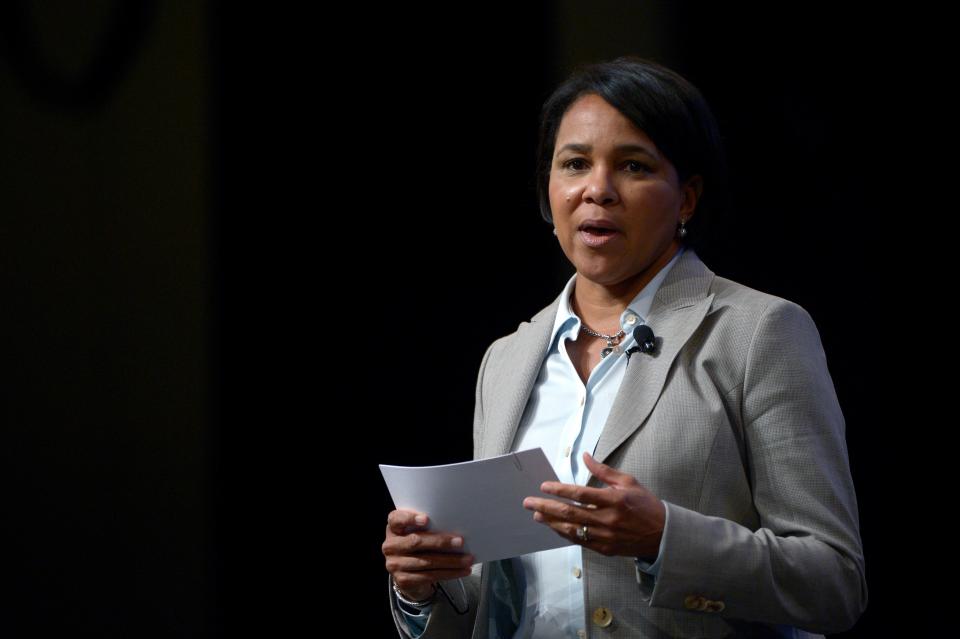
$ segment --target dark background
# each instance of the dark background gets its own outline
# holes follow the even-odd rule
[[[937,332],[949,236],[953,183],[933,170],[953,147],[941,104],[947,81],[936,16],[793,3],[776,8],[703,2],[553,2],[433,8],[240,9],[236,3],[47,3],[23,0],[0,8],[0,280],[3,296],[2,480],[4,553],[0,623],[4,636],[38,636],[65,630],[100,636],[230,636],[250,631],[392,636],[381,547],[390,501],[376,464],[439,464],[470,459],[475,374],[486,346],[553,301],[572,271],[539,213],[532,184],[539,105],[576,64],[630,53],[654,59],[681,72],[700,88],[716,113],[731,163],[732,208],[715,219],[700,255],[715,273],[800,303],[817,322],[846,422],[851,465],[858,496],[871,600],[850,637],[917,629],[911,607],[944,597],[928,588],[919,568],[936,563],[938,528],[923,499],[942,481],[924,478],[919,443],[941,440],[931,398],[948,355],[913,345]]]

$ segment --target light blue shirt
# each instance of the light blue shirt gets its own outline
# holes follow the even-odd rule
[[[683,252],[682,247],[665,267],[640,291],[621,314],[620,325],[625,334],[619,349],[604,358],[592,369],[584,385],[571,360],[565,346],[565,339],[576,340],[580,334],[581,319],[571,310],[570,299],[578,275],[571,276],[563,290],[552,332],[551,343],[514,440],[513,452],[542,447],[560,482],[584,486],[591,476],[582,459],[583,451],[593,454],[625,372],[627,364],[626,350],[635,345],[633,330],[645,322],[654,297],[661,283]],[[521,556],[526,584],[526,601],[516,638],[535,639],[579,638],[586,636],[581,545],[572,545]],[[417,616],[401,605],[412,636],[416,638],[423,632],[431,609],[429,604]],[[637,568],[656,578],[663,552],[659,552],[653,564],[636,559]],[[631,357],[643,355],[635,352]]]

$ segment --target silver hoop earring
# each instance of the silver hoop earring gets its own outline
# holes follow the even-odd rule
[[[553,233],[556,237],[557,234],[557,230],[555,226],[553,229]]]

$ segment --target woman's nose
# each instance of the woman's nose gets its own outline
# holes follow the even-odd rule
[[[596,168],[591,173],[584,191],[584,201],[597,204],[608,204],[616,201],[618,194],[609,174],[606,170],[600,168]]]

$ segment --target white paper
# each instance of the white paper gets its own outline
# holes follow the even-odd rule
[[[545,524],[534,520],[532,511],[523,507],[523,499],[529,496],[553,499],[572,504],[577,503],[572,500],[540,492],[540,485],[546,481],[560,482],[542,449],[538,447],[491,458],[438,466],[410,467],[378,465],[397,509],[409,509],[427,514],[430,519],[427,529],[434,532],[455,533],[464,538],[463,551],[474,555],[476,564],[571,545],[570,541]]]

